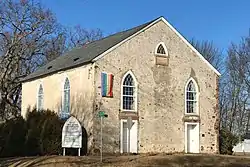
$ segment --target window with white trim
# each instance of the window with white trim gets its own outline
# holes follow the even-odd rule
[[[70,114],[70,83],[68,78],[66,78],[64,84],[63,96],[62,109],[62,117],[65,118],[69,116]]]
[[[162,42],[161,42],[156,46],[155,51],[155,55],[166,56],[167,58],[168,54],[168,51],[164,43]]]
[[[126,73],[122,82],[122,109],[126,111],[136,111],[136,92],[137,94],[136,86],[136,82],[134,78],[131,74],[132,73]]]
[[[39,86],[38,94],[37,105],[37,110],[39,111],[43,109],[43,104],[44,98],[43,87],[41,83]]]
[[[165,50],[162,44],[160,44],[157,49],[157,54],[166,54]]]
[[[190,80],[188,83],[188,84],[186,88],[186,113],[197,113],[197,98],[198,100],[196,87],[194,81],[195,80]]]

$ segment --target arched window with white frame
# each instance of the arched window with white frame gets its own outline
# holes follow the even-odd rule
[[[63,91],[62,106],[62,116],[63,118],[67,118],[70,114],[70,82],[68,78],[66,78],[64,84]]]
[[[37,98],[37,110],[40,111],[43,109],[44,99],[44,93],[42,84],[39,85],[39,86]]]
[[[121,105],[122,103],[121,107],[123,111],[129,111],[136,112],[137,110],[137,82],[132,72],[130,71],[129,71],[123,76],[122,83],[122,88]]]
[[[156,46],[155,51],[155,55],[166,56],[167,58],[168,54],[168,51],[166,45],[162,42],[161,42]]]
[[[185,113],[188,114],[198,114],[198,88],[197,84],[193,78],[189,79],[186,85],[185,90]]]

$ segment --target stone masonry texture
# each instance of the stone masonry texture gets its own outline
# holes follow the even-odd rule
[[[87,131],[88,139],[88,147],[89,153],[95,153],[99,151],[100,145],[100,120],[98,117],[98,111],[105,111],[109,117],[104,119],[103,134],[103,151],[109,153],[120,153],[120,120],[122,114],[126,119],[126,114],[121,108],[121,84],[123,76],[127,71],[131,70],[135,76],[138,83],[138,96],[137,113],[135,113],[133,119],[138,120],[138,153],[145,153],[152,152],[157,153],[164,152],[168,153],[173,152],[184,152],[185,148],[185,121],[190,121],[189,116],[185,116],[185,86],[187,82],[191,77],[197,82],[199,90],[198,111],[198,115],[194,119],[200,123],[200,142],[199,149],[201,153],[218,153],[219,149],[218,134],[219,121],[218,102],[218,76],[195,54],[162,20],[152,26],[113,50],[95,62],[84,66],[64,71],[28,82],[23,83],[22,88],[22,114],[24,117],[28,106],[34,107],[36,105],[38,86],[42,82],[44,90],[44,107],[60,112],[62,89],[63,82],[66,76],[69,77],[71,90],[71,113],[77,117]],[[114,74],[113,98],[109,98],[101,97],[101,71]],[[164,42],[168,50],[167,64],[163,65],[156,65],[156,61],[155,48],[159,42]]]

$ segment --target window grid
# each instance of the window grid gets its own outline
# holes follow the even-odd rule
[[[69,116],[70,114],[70,83],[68,78],[66,78],[64,85],[63,100],[62,115],[63,118],[65,118]]]
[[[160,44],[157,49],[157,54],[166,54],[165,50],[162,44]]]
[[[125,110],[135,111],[135,86],[133,78],[130,74],[127,74],[127,75],[124,80],[123,83],[123,92],[122,99],[123,103],[122,107],[124,111]]]
[[[188,84],[186,92],[186,112],[189,113],[196,113],[197,111],[197,94],[194,83],[192,82],[194,81],[190,81]]]
[[[43,101],[44,97],[43,88],[41,84],[40,83],[38,94],[38,101],[37,110],[39,111],[43,109]]]

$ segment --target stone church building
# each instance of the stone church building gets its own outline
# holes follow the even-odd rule
[[[123,153],[127,152],[138,153],[184,152],[189,153],[218,153],[219,144],[218,140],[219,132],[218,89],[218,81],[220,74],[181,34],[162,17],[128,30],[114,34],[97,41],[91,42],[81,47],[74,49],[50,62],[22,80],[22,114],[25,118],[28,107],[35,107],[39,109],[50,109],[56,111],[61,118],[67,118],[71,115],[75,116],[86,130],[88,140],[87,145],[89,153],[98,152],[100,145],[100,120],[98,113],[103,110],[108,116],[103,123],[103,151],[111,153]],[[132,120],[132,124],[128,128],[128,120]]]

